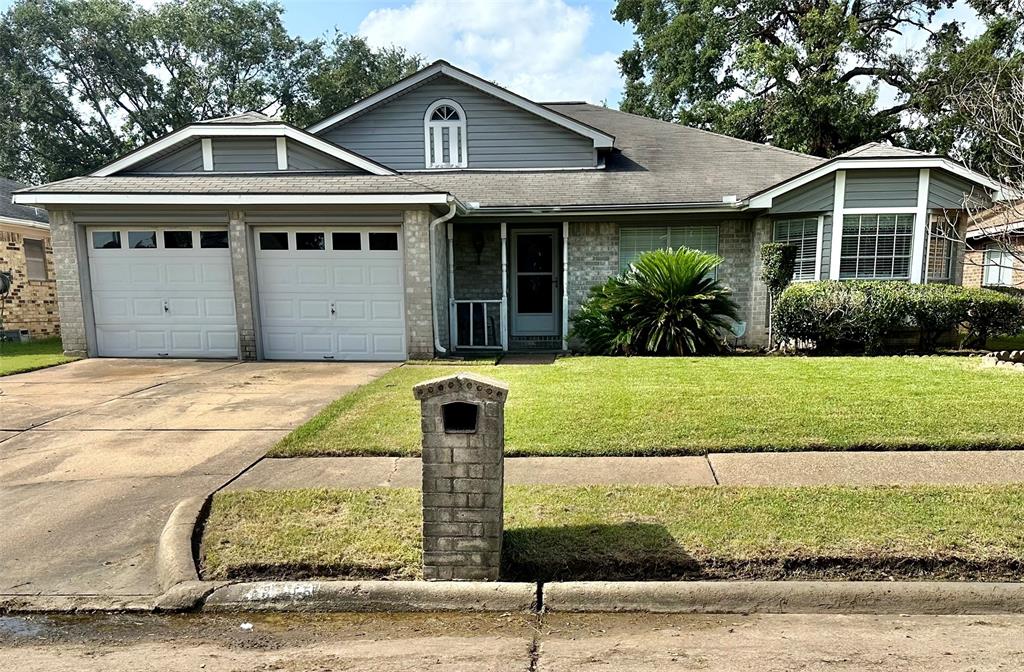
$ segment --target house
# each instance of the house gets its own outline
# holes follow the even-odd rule
[[[0,178],[0,273],[11,273],[11,286],[0,310],[0,320],[3,332],[13,332],[11,338],[37,338],[57,336],[60,332],[56,286],[47,216],[44,210],[12,203],[12,192],[26,186],[6,178]]]
[[[1024,220],[1020,202],[1003,201],[1005,202],[972,217],[966,232],[966,249],[963,282],[964,286],[999,288],[1015,287],[1024,290]]]
[[[883,278],[917,282],[960,282],[963,250],[942,233],[944,226],[961,227],[964,197],[986,198],[999,186],[947,158],[872,144],[828,160],[578,102],[536,103],[441,61],[303,130],[253,112],[187,126],[86,175],[20,191],[16,202],[47,208],[53,230],[65,349],[95,356],[235,357],[250,359],[398,360],[483,349],[560,350],[569,347],[570,318],[591,287],[623,269],[646,249],[684,245],[716,253],[725,258],[717,272],[742,308],[741,344],[766,343],[766,290],[760,279],[759,246],[774,238],[799,245],[798,281],[825,278]]]

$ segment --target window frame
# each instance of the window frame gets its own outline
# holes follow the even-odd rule
[[[954,248],[953,244],[956,233],[956,223],[951,223],[941,214],[934,213],[929,215],[929,221],[925,262],[924,266],[925,282],[949,283],[953,280]],[[943,275],[933,275],[931,266],[937,257],[943,261]],[[939,257],[934,254],[933,245],[936,241],[942,241],[944,246]]]
[[[46,245],[45,240],[36,238],[23,237],[22,242],[22,250],[25,261],[26,277],[27,281],[46,281],[50,280],[46,256]],[[40,257],[31,257],[28,253],[29,244],[38,245]],[[33,273],[33,265],[36,265],[36,270],[41,271],[41,276]]]
[[[898,211],[882,209],[868,212],[843,212],[838,231],[839,238],[838,280],[858,280],[911,281],[915,248],[914,241],[917,215],[902,210]],[[876,272],[869,276],[859,274],[859,260],[868,256],[860,253],[860,231],[865,217],[875,218],[875,253],[872,258],[874,266],[873,270],[877,271],[877,263],[880,258],[892,258],[894,268],[896,260],[906,258],[907,268],[905,275],[880,275]],[[894,254],[890,256],[886,255],[878,255],[877,242],[881,235],[878,231],[881,217],[894,217]],[[846,218],[858,217],[857,248],[857,254],[847,255],[843,253],[843,245],[847,238]],[[897,238],[905,239],[909,243],[907,255],[895,255],[895,244]],[[854,259],[856,265],[853,275],[845,275],[842,269],[843,261],[850,258]],[[910,218],[909,234],[897,234],[901,218]],[[836,218],[833,217],[833,236],[836,235]]]
[[[817,281],[821,279],[821,262],[824,219],[824,215],[796,217],[790,216],[773,220],[772,241],[776,242],[795,243],[798,247],[798,252],[794,274],[792,282],[806,282]],[[805,228],[803,236],[797,239],[789,238],[782,241],[779,237],[779,224],[791,224],[795,222],[804,222],[805,227],[807,222],[813,223],[813,254],[808,257],[805,243],[808,239]],[[801,263],[809,260],[813,263],[811,277],[801,277],[800,270]],[[800,255],[801,247],[804,248],[804,254]]]
[[[442,98],[435,101],[428,106],[423,117],[424,133],[424,147],[425,169],[451,169],[468,167],[467,117],[463,108],[458,102],[447,98]],[[459,115],[459,119],[455,121],[448,120],[442,121],[436,121],[432,120],[433,113],[442,106],[448,106],[454,109]],[[445,130],[448,130],[449,142],[449,153],[453,159],[458,159],[458,155],[454,151],[456,144],[452,142],[453,135],[457,135],[459,140],[458,147],[462,159],[449,162],[444,162],[443,141]],[[432,160],[432,138],[435,146],[441,148],[440,154],[441,161]],[[435,151],[434,156],[439,156]]]
[[[989,246],[983,249],[982,278],[982,287],[1012,287],[1016,263],[1014,255],[1009,251],[997,246]],[[990,282],[989,275],[993,270],[998,275],[995,282]],[[990,255],[997,255],[1002,258],[996,263],[990,260]]]

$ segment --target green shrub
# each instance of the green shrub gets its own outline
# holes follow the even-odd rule
[[[900,282],[866,281],[823,281],[794,284],[784,291],[773,311],[774,326],[780,338],[813,343],[816,349],[824,351],[879,351],[887,338],[906,330],[917,330],[920,349],[933,352],[942,336],[959,328],[966,331],[968,344],[984,343],[992,335],[1014,333],[1024,326],[1024,306],[1019,299],[985,289],[960,287],[941,284],[919,285]]]
[[[767,288],[770,296],[774,302],[791,283],[796,269],[797,247],[791,243],[772,242],[763,244],[760,251],[762,263],[761,277]]]
[[[728,349],[727,335],[738,316],[738,307],[732,300],[730,291],[713,278],[712,272],[721,261],[721,257],[681,247],[677,250],[658,250],[642,254],[627,271],[591,289],[589,296],[573,319],[573,335],[581,339],[589,353],[607,355],[681,355],[720,352]]]

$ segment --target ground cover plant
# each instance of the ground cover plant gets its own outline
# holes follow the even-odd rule
[[[1024,574],[1024,486],[813,487],[513,486],[506,488],[503,579],[527,581],[569,579],[719,579],[885,578],[1022,580]],[[349,578],[420,579],[421,519],[418,489],[365,489],[219,492],[214,498],[201,546],[202,569],[206,579],[342,577]]]
[[[461,367],[505,381],[511,388],[506,411],[506,451],[508,455],[670,455],[769,450],[934,449],[1013,448],[1024,447],[1024,404],[1007,404],[1008,399],[1024,398],[1024,375],[1010,370],[980,367],[980,357],[739,357],[717,358],[617,358],[579,357],[559,359],[549,366],[481,365],[465,364]],[[332,455],[417,455],[420,447],[419,403],[412,397],[411,386],[428,379],[459,373],[460,367],[404,365],[331,404],[272,448],[271,456]]]

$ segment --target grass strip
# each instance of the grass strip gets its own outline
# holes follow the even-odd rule
[[[813,487],[789,488],[627,486],[511,486],[506,491],[503,577],[509,580],[726,579],[877,578],[1022,580],[1024,567],[1024,486]],[[322,577],[393,579],[420,579],[421,523],[418,489],[314,490],[283,491],[236,491],[216,494],[204,533],[201,552],[203,575],[209,579],[299,578]]]
[[[60,338],[34,340],[23,343],[17,342],[8,342],[0,343],[0,376],[15,374],[53,366],[73,361],[78,358],[64,356]]]

